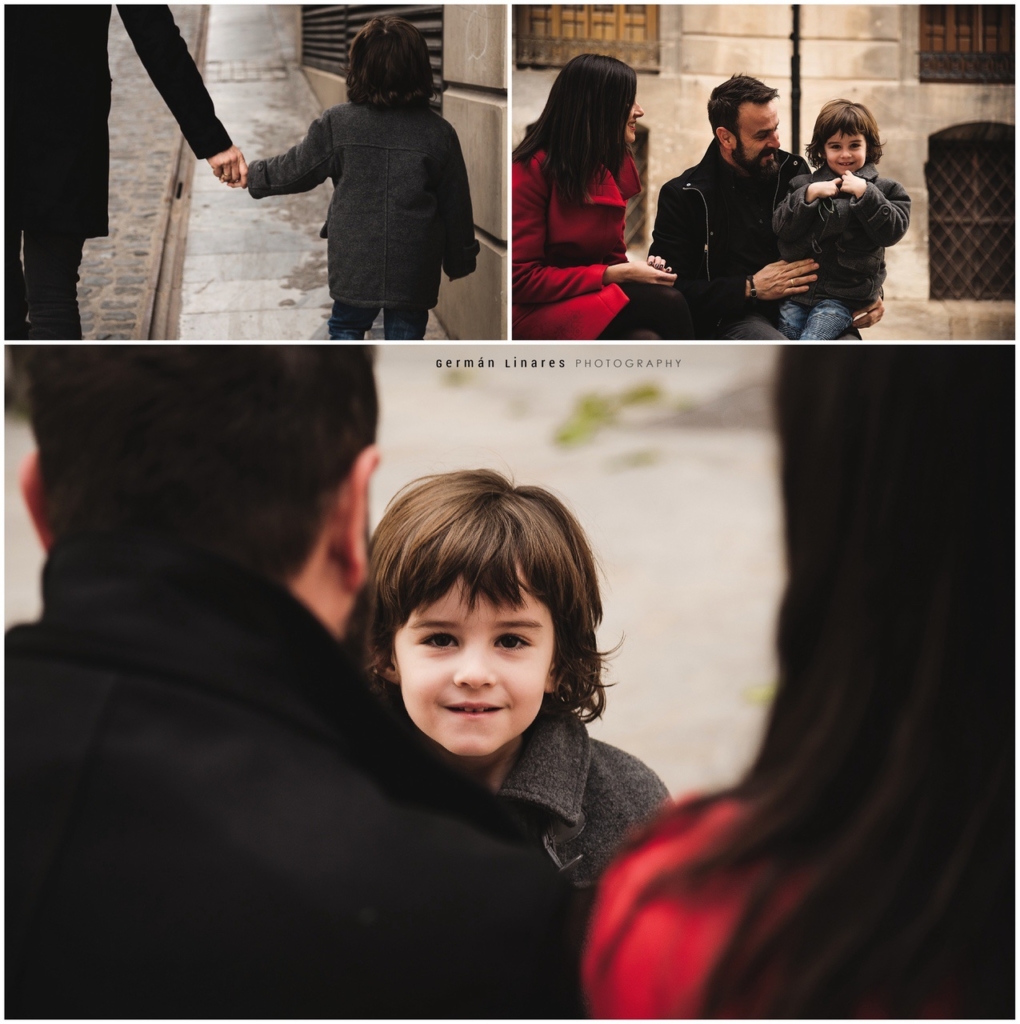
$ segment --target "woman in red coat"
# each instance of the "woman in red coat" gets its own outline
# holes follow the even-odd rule
[[[745,780],[727,792],[686,802],[671,810],[606,873],[599,893],[584,962],[585,985],[593,1017],[941,1017],[1014,1018],[1014,357],[1012,348],[787,347],[781,359],[777,405],[789,578],[778,621],[779,685],[761,748]]]
[[[636,102],[636,75],[632,68],[611,57],[584,53],[568,62],[555,80],[543,112],[513,154],[512,202],[513,206],[513,337],[525,339],[603,339],[616,338],[687,339],[694,337],[689,312],[682,294],[672,287],[677,275],[644,264],[628,262],[624,234],[627,200],[641,191],[638,172],[628,147],[636,140],[636,121],[644,112]]]

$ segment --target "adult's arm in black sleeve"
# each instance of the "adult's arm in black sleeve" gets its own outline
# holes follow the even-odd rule
[[[708,258],[706,212],[703,198],[696,189],[683,190],[673,182],[669,182],[660,190],[652,244],[648,254],[662,257],[677,276],[674,286],[683,293],[698,325],[717,325],[721,320],[738,316],[745,310],[745,277],[732,276],[709,279],[707,267]]]
[[[180,126],[182,132],[198,159],[207,159],[230,148],[232,144],[230,137],[216,115],[213,102],[167,5],[118,5],[118,12],[144,67]]]

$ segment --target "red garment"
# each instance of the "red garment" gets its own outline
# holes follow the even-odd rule
[[[512,182],[513,224],[512,275],[513,298],[512,317],[514,339],[595,339],[629,301],[617,284],[602,285],[602,277],[608,265],[627,262],[624,227],[627,200],[641,191],[638,169],[628,153],[618,179],[607,173],[600,184],[597,175],[587,187],[592,201],[581,205],[565,202],[541,170],[546,154],[540,151],[527,163],[514,162]]]
[[[648,882],[663,871],[699,860],[739,821],[742,806],[735,800],[715,802],[702,810],[673,809],[650,840],[609,867],[600,885],[582,965],[583,984],[592,1018],[634,1019],[699,1017],[704,1000],[706,984],[719,957],[723,954],[764,865],[754,865],[728,872],[701,885],[696,892],[680,896],[671,894],[650,900],[631,916],[633,904]],[[766,934],[794,904],[803,885],[792,878],[775,906],[764,916],[759,929]],[[960,1003],[952,981],[923,1007],[924,1017],[948,1017]],[[769,992],[761,992],[748,1003],[723,1005],[721,1017],[761,1017]],[[858,1017],[885,1017],[882,999],[873,997],[862,1000]]]

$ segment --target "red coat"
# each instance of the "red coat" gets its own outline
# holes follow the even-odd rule
[[[512,192],[513,216],[512,281],[513,292],[512,337],[522,339],[595,339],[629,301],[618,284],[603,285],[602,279],[607,266],[627,261],[624,227],[627,200],[641,191],[638,170],[628,153],[618,179],[608,173],[600,184],[596,177],[589,185],[590,202],[581,205],[565,202],[541,170],[546,154],[540,151],[528,163],[513,163]]]
[[[714,803],[699,812],[684,812],[683,806],[668,813],[649,841],[611,865],[600,885],[582,966],[583,982],[591,1017],[620,1019],[689,1018],[700,1016],[707,981],[740,920],[748,898],[766,864],[749,865],[706,880],[696,892],[683,895],[666,894],[648,901],[632,914],[635,900],[648,882],[664,870],[691,863],[703,857],[719,838],[740,822],[741,805],[731,800]],[[805,881],[792,878],[758,925],[764,935],[794,906]],[[951,1017],[959,1003],[951,982],[921,1008],[924,1017]],[[768,992],[759,992],[748,1000],[723,1005],[722,1017],[761,1017]],[[858,1017],[886,1017],[881,999],[863,999]]]

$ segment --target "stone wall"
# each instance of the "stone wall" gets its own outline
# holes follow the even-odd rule
[[[507,104],[506,5],[447,5],[444,11],[443,72],[447,86],[443,101],[443,114],[457,129],[469,176],[477,238],[481,246],[476,273],[452,283],[444,277],[436,312],[451,338],[478,340],[503,339],[507,337],[507,211],[506,144]]]
[[[886,146],[879,170],[904,184],[912,199],[912,224],[904,240],[887,251],[889,298],[924,299],[928,297],[928,203],[924,169],[931,135],[956,124],[985,121],[1015,124],[1013,84],[921,83],[918,76],[919,7],[904,5],[857,6],[801,5],[801,149],[806,149],[817,113],[827,100],[841,96],[866,104],[876,116]],[[792,16],[789,5],[664,5],[660,7],[660,74],[638,73],[638,101],[647,112],[642,122],[649,130],[649,210],[654,211],[660,186],[700,161],[711,138],[706,107],[711,89],[734,73],[748,73],[779,89],[780,135],[784,149],[791,144],[790,71]],[[540,114],[556,71],[514,70],[513,143],[521,141],[525,126]]]

